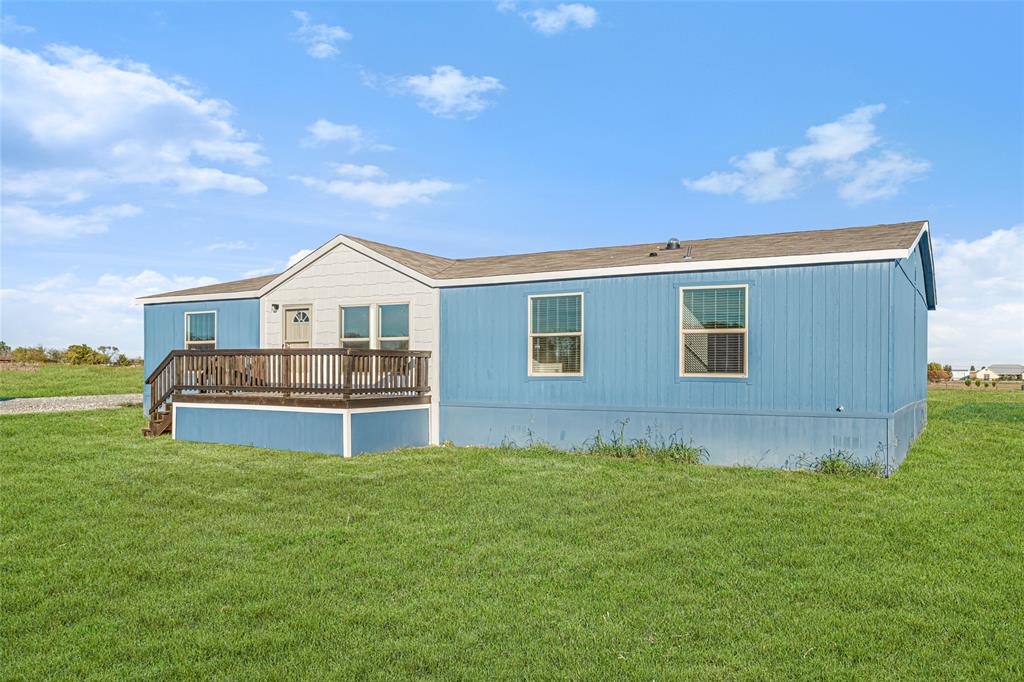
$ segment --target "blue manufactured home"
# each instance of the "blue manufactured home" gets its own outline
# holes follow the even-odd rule
[[[926,423],[927,312],[936,308],[933,258],[928,222],[909,223],[466,259],[448,259],[340,234],[281,274],[145,297],[146,406],[154,435],[170,429],[175,438],[350,455],[449,440],[461,445],[542,442],[570,450],[599,434],[682,439],[707,449],[711,463],[783,467],[839,449],[895,470]]]

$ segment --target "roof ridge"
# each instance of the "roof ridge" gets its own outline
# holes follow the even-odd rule
[[[623,244],[612,244],[601,246],[589,246],[567,249],[550,249],[539,251],[531,251],[460,258],[452,258],[406,248],[382,242],[378,242],[352,235],[344,235],[351,238],[416,254],[449,261],[449,265],[441,272],[457,264],[488,259],[535,256],[581,251],[595,251],[605,249],[646,248],[665,243],[660,241]],[[746,239],[760,237],[778,237],[794,235],[804,235],[820,232],[834,232],[894,227],[904,227],[909,225],[924,224],[927,220],[912,220],[895,223],[880,223],[872,225],[833,227],[804,230],[792,230],[780,232],[761,232],[753,234],[735,235],[720,237],[704,237],[696,239],[680,239],[682,244],[739,239]]]

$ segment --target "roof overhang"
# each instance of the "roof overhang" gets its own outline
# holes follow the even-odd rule
[[[134,303],[143,305],[188,302],[194,302],[228,300],[252,299],[260,297],[259,290],[206,294],[174,295],[162,296],[158,295],[145,297],[139,297],[134,299]]]
[[[866,251],[792,256],[730,259],[703,261],[688,261],[672,263],[517,274],[495,276],[437,280],[433,286],[443,288],[512,283],[619,276],[763,268],[853,262],[884,261],[906,258],[912,251],[904,249]]]
[[[258,298],[265,296],[317,261],[338,246],[342,245],[432,288],[445,288],[621,276],[764,268],[856,262],[891,261],[909,258],[920,242],[924,244],[922,251],[925,268],[928,308],[934,310],[936,303],[933,252],[928,221],[924,221],[922,228],[912,245],[907,248],[767,257],[741,258],[706,261],[685,261],[669,263],[527,273],[447,279],[430,277],[404,265],[373,249],[343,235],[338,235],[322,245],[258,290],[206,295],[194,295],[139,298],[136,303],[149,304],[177,302]]]

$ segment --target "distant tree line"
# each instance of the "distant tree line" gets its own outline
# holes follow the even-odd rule
[[[944,366],[936,362],[929,362],[927,370],[927,378],[929,382],[938,382],[949,381],[952,376],[952,368],[949,364]]]
[[[0,341],[0,359],[14,362],[35,364],[44,363],[55,363],[75,365],[106,365],[129,366],[136,364],[141,364],[141,359],[133,359],[124,354],[115,346],[100,346],[95,349],[86,344],[76,344],[69,346],[65,349],[53,348],[45,348],[41,345],[30,347],[17,347],[12,350],[6,342]]]

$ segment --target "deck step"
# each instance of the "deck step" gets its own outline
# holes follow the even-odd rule
[[[169,411],[158,411],[151,416],[148,428],[143,428],[143,435],[147,437],[157,437],[171,430],[172,422],[172,413]]]

